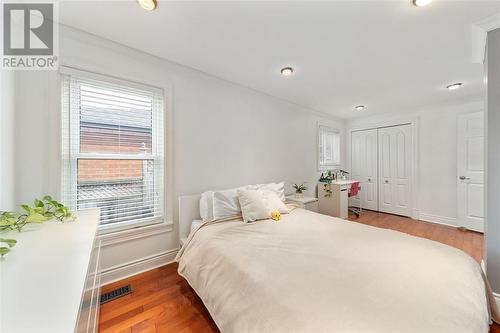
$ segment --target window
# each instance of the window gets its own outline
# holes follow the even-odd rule
[[[101,209],[100,224],[106,227],[128,226],[162,220],[163,214],[163,171],[164,167],[163,148],[163,92],[159,89],[90,75],[72,74],[62,76],[62,99],[63,115],[62,119],[63,165],[62,193],[64,202],[74,210],[97,207]]]
[[[338,130],[322,125],[318,125],[318,170],[327,170],[332,169],[340,165],[340,134]]]

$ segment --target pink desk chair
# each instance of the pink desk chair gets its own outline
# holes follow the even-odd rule
[[[354,197],[358,195],[359,191],[361,190],[360,183],[361,182],[355,182],[353,183],[352,183],[350,188],[348,191],[348,198]],[[355,214],[358,218],[362,210],[361,203],[361,198],[359,201],[359,207],[349,207],[348,210],[354,214]]]

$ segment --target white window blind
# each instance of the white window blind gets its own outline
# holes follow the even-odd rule
[[[326,170],[334,168],[340,166],[340,134],[338,130],[327,126],[319,125],[318,128],[318,170]]]
[[[63,165],[62,193],[64,202],[74,210],[97,207],[101,209],[101,226],[115,226],[148,223],[161,220],[163,216],[163,173],[164,166],[163,149],[163,92],[159,89],[120,81],[101,79],[96,79],[78,75],[66,75],[62,76],[62,97],[63,115],[62,119]]]

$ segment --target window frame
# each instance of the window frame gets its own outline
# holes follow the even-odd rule
[[[76,69],[69,67],[61,66],[59,72],[61,87],[61,146],[62,150],[61,159],[62,174],[61,185],[61,192],[63,199],[68,195],[72,198],[69,202],[67,197],[63,201],[73,207],[77,207],[78,165],[78,159],[111,160],[148,160],[153,161],[154,169],[154,184],[155,192],[158,192],[158,210],[156,216],[98,225],[98,231],[102,234],[132,229],[167,222],[165,193],[166,175],[165,153],[167,148],[165,144],[166,130],[166,95],[164,89],[149,85]],[[158,136],[156,144],[152,143],[151,154],[80,153],[80,116],[74,116],[75,109],[70,103],[80,103],[70,92],[66,92],[68,101],[64,100],[65,96],[64,89],[71,89],[71,77],[78,79],[99,81],[106,85],[117,85],[127,88],[141,90],[161,97],[157,115],[152,114],[152,138]],[[68,87],[65,86],[65,77],[69,77],[70,81]],[[67,125],[67,134],[64,130]]]
[[[339,129],[323,123],[318,123],[317,128],[317,167],[318,171],[323,171],[336,169],[340,168],[342,155],[341,150],[342,145],[341,132]],[[337,161],[333,161],[336,163],[328,164],[322,163],[323,159],[322,160],[321,142],[325,133],[335,133],[338,138],[338,154]]]

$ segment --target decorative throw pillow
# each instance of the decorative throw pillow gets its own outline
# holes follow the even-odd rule
[[[237,192],[244,222],[251,222],[259,220],[271,218],[271,211],[278,211],[281,213],[288,213],[289,211],[285,204],[281,200],[275,192],[270,190],[253,190],[239,189]]]

